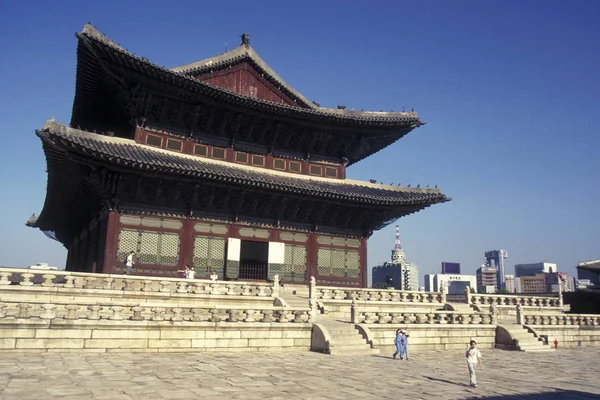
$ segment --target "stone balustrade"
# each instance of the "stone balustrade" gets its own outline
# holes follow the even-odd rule
[[[182,321],[205,322],[287,322],[304,323],[309,322],[309,312],[305,310],[297,310],[280,307],[268,309],[239,308],[235,309],[183,307],[167,307],[134,305],[128,306],[109,304],[86,305],[82,304],[61,304],[15,303],[0,303],[0,320],[38,319],[43,320],[53,320],[57,319],[70,320],[84,319],[88,320],[139,321]]]
[[[421,313],[413,312],[366,312],[358,311],[352,315],[353,323],[366,324],[394,324],[398,325],[419,324],[462,324],[466,325],[477,324],[496,324],[496,318],[494,314],[488,313],[473,313],[441,312]]]
[[[559,297],[531,296],[512,295],[492,294],[468,294],[470,304],[475,305],[491,306],[492,304],[499,307],[506,306],[514,307],[518,305],[525,307],[562,307],[561,302]]]
[[[166,293],[190,293],[206,295],[222,295],[272,297],[277,296],[278,282],[272,283],[256,283],[233,281],[217,281],[198,279],[186,279],[140,276],[103,274],[23,269],[3,269],[0,273],[0,290],[10,285],[18,285],[22,287],[60,288],[130,291]]]
[[[440,304],[444,304],[444,296],[442,293],[432,292],[406,291],[383,289],[364,289],[333,287],[327,287],[317,286],[315,289],[316,300],[321,301],[333,300],[362,301],[394,302],[411,303]]]
[[[523,315],[523,321],[525,325],[533,326],[540,325],[566,325],[589,326],[600,326],[600,315],[572,314],[563,314],[561,315]]]

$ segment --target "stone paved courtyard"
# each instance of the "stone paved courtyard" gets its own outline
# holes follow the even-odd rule
[[[479,387],[473,390],[467,386],[468,376],[464,354],[457,352],[431,352],[416,354],[408,361],[393,360],[389,355],[371,356],[329,356],[316,353],[285,354],[137,353],[82,354],[74,353],[0,353],[0,400],[53,399],[95,399],[102,400],[149,399],[451,399],[478,398],[511,399],[567,399],[600,398],[600,349],[576,348],[547,353],[530,353],[484,350],[484,368],[479,374]]]

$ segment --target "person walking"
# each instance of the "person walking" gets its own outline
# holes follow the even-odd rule
[[[400,337],[401,341],[401,346],[400,359],[402,360],[404,355],[405,356],[407,361],[409,360],[408,345],[408,339],[409,335],[407,333],[405,329],[404,329],[400,331],[402,332]]]
[[[476,347],[476,343],[475,339],[470,341],[470,346],[466,353],[466,356],[468,367],[470,379],[470,386],[477,387],[477,381],[476,374],[478,365],[482,366],[481,357],[481,353]]]
[[[126,267],[125,275],[130,275],[132,272],[133,266],[135,263],[133,259],[134,257],[135,252],[133,251],[129,251],[131,252],[127,255],[125,263]]]
[[[397,360],[397,356],[402,353],[401,344],[401,329],[397,329],[396,332],[395,340],[396,352],[393,353],[393,358]]]

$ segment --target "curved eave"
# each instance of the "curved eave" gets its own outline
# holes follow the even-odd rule
[[[273,190],[300,196],[314,196],[326,201],[360,204],[378,207],[395,207],[412,206],[423,207],[451,200],[438,189],[422,189],[398,187],[387,187],[366,182],[289,175],[269,170],[258,170],[254,168],[186,155],[137,144],[130,140],[115,138],[108,138],[104,136],[80,131],[49,121],[44,129],[36,132],[48,148],[56,149],[60,153],[67,151],[84,156],[85,160],[101,162],[124,168],[129,168],[147,173],[152,172],[194,180],[198,179],[263,190]],[[47,158],[52,156],[47,150]]]
[[[109,60],[117,63],[129,71],[141,74],[189,92],[201,94],[222,102],[245,107],[263,113],[287,116],[302,121],[317,121],[324,124],[339,125],[399,127],[409,127],[414,128],[424,124],[416,112],[372,112],[316,108],[312,109],[297,107],[241,95],[230,90],[214,86],[200,81],[183,73],[173,71],[152,63],[146,59],[136,56],[119,46],[115,46],[99,37],[84,32],[76,34],[80,41],[100,59]]]

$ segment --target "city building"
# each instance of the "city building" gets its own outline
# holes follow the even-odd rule
[[[30,218],[27,225],[48,233],[68,249],[66,270],[123,274],[125,257],[133,250],[135,262],[134,274],[173,277],[187,264],[195,264],[198,278],[207,278],[212,270],[226,279],[271,280],[277,274],[283,282],[307,283],[312,275],[320,285],[365,287],[367,283],[367,238],[393,220],[450,200],[437,188],[406,187],[346,179],[346,168],[387,147],[424,123],[415,112],[371,112],[322,107],[303,96],[273,71],[250,44],[250,35],[243,34],[240,46],[216,57],[169,69],[125,49],[88,24],[76,35],[78,42],[74,101],[69,125],[50,120],[35,134],[40,138],[46,159],[48,179],[46,198],[41,215]]]
[[[580,280],[588,280],[594,285],[600,285],[600,259],[596,260],[588,261],[578,263],[577,268],[577,278]]]
[[[505,275],[505,289],[510,293],[515,293],[515,276],[510,274],[506,274],[508,275]]]
[[[476,270],[476,288],[479,293],[495,293],[498,287],[497,284],[497,270],[495,267],[491,267],[484,264]]]
[[[544,293],[548,292],[547,287],[547,274],[543,273],[539,273],[532,275],[522,276],[518,278],[521,283],[521,292],[530,294],[533,293]]]
[[[498,250],[494,250],[485,252],[485,266],[497,269],[496,270],[496,288],[500,289],[504,288],[505,284],[504,278],[506,273],[505,268],[506,260],[508,256],[507,251],[502,249]]]
[[[442,262],[442,268],[441,273],[444,274],[460,274],[460,263],[452,262]]]
[[[594,283],[590,281],[592,280],[586,279],[576,279],[575,284],[575,288],[578,289],[586,289],[594,286]]]
[[[406,259],[406,254],[400,243],[399,227],[396,225],[396,237],[394,247],[391,253],[391,262],[386,262],[381,265],[377,266],[372,269],[372,287],[393,287],[400,290],[419,290],[418,279],[418,267],[413,263],[409,263]]]
[[[446,293],[451,294],[464,294],[467,287],[469,287],[474,290],[477,284],[476,276],[472,275],[452,274],[427,274],[424,276],[425,286],[425,291],[432,292],[438,292],[442,286],[446,288]]]
[[[57,267],[51,266],[47,263],[36,263],[38,264],[30,265],[31,266],[27,267],[28,269],[47,270],[57,270]]]
[[[520,279],[520,293],[557,293],[559,290],[563,292],[568,291],[568,275],[565,273],[547,273],[544,272],[531,275],[522,276],[516,279]]]
[[[540,273],[554,273],[558,271],[557,264],[548,262],[538,262],[540,263],[517,264],[515,266],[515,277],[530,276]]]

